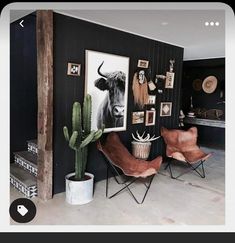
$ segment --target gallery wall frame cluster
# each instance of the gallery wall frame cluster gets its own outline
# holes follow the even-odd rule
[[[150,76],[146,79],[145,72],[146,74],[146,69],[150,68],[150,62],[147,60],[143,60],[139,59],[138,62],[137,67],[141,69],[134,74],[133,83],[132,89],[135,102],[138,108],[142,108],[137,111],[132,111],[132,124],[143,124],[146,126],[155,126],[156,117],[156,113],[159,112],[160,117],[164,117],[171,116],[172,112],[172,103],[174,102],[164,101],[160,100],[160,107],[156,103],[157,97],[164,92],[164,89],[174,89],[174,79],[175,75],[174,70],[175,59],[169,59],[169,71],[166,71],[166,75],[162,74],[155,74],[155,83]],[[164,85],[158,87],[158,83],[160,79],[164,81]],[[144,86],[145,92],[138,93],[138,89],[141,90]],[[134,82],[137,82],[138,88],[134,87]],[[138,98],[138,95],[141,96],[142,100]],[[147,99],[142,98],[146,95]],[[147,85],[142,85],[147,82]],[[151,68],[150,70],[150,74],[151,76]],[[139,81],[138,83],[136,79]]]
[[[85,50],[85,94],[91,94],[93,102],[92,111],[92,130],[99,129],[103,126],[105,127],[104,132],[119,131],[125,131],[127,122],[128,93],[129,75],[129,69],[130,57],[121,56],[109,53],[106,53],[93,50]],[[157,87],[158,78],[161,78],[165,80],[165,89],[173,89],[174,85],[174,77],[173,66],[176,60],[172,59],[169,60],[170,66],[169,71],[166,72],[166,75],[156,75],[155,81],[155,85],[150,76],[146,78],[146,70],[150,68],[148,60],[144,60],[138,59],[137,67],[140,68],[134,75],[132,87],[134,98],[137,95],[135,102],[141,108],[148,106],[145,110],[132,112],[132,124],[139,124],[143,123],[147,126],[154,126],[156,121],[156,92],[153,94],[149,94],[148,88],[151,91],[155,91]],[[171,116],[172,102],[161,102],[158,110],[160,110],[160,117]],[[81,64],[72,63],[68,63],[67,75],[80,76]],[[118,87],[123,84],[123,88]]]
[[[92,129],[100,129],[104,124],[104,132],[119,131],[125,131],[127,122],[127,109],[129,74],[129,64],[131,58],[92,50],[85,50],[85,94],[89,93],[92,97],[93,102],[92,113]],[[143,105],[152,106],[151,109],[146,109],[146,111],[138,111],[132,113],[132,124],[140,124],[145,122],[145,126],[154,126],[156,118],[156,94],[149,95],[148,88],[152,91],[156,90],[156,86],[151,79],[148,81],[145,75],[145,69],[149,69],[149,61],[139,59],[138,62],[137,67],[141,68],[135,75],[139,86],[138,89],[145,88],[145,94],[140,93],[141,97],[147,95],[147,99],[143,98],[143,104],[137,99],[137,104],[143,109]],[[170,71],[167,71],[165,76],[163,75],[159,77],[165,79],[165,89],[170,88],[172,89],[174,85],[174,75],[173,68],[174,60],[170,60]],[[160,109],[160,117],[171,116],[172,102],[161,102]],[[80,76],[81,64],[72,63],[68,63],[67,75]],[[119,89],[120,82],[124,84],[124,89]],[[140,92],[133,88],[133,92]],[[135,77],[132,82],[136,82]],[[157,83],[157,77],[154,82]]]

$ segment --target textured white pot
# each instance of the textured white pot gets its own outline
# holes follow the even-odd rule
[[[132,141],[132,153],[134,157],[140,159],[147,160],[149,156],[151,147],[151,142],[142,142]]]
[[[69,174],[65,177],[66,183],[66,201],[70,204],[76,205],[80,205],[88,203],[93,200],[93,191],[94,179],[94,175],[86,172],[85,175],[86,175],[91,178],[83,181],[75,181],[68,179],[71,177],[75,175],[75,173],[71,173]]]

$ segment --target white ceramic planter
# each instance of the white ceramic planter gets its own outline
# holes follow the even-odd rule
[[[132,141],[132,153],[134,157],[140,159],[147,160],[149,156],[151,147],[151,142],[144,142],[144,143],[142,142]]]
[[[73,181],[69,179],[71,177],[75,175],[75,173],[70,173],[65,177],[66,183],[66,201],[70,204],[76,205],[80,205],[88,203],[93,200],[93,191],[94,179],[94,175],[89,173],[86,173],[84,174],[91,178],[90,179],[83,181]]]

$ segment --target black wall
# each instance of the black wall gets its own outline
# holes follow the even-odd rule
[[[23,29],[19,24],[19,21],[11,23],[10,28],[10,147],[11,163],[13,160],[13,152],[23,150],[27,150],[27,144],[25,140],[36,139],[37,133],[37,76],[36,45],[36,18],[34,14],[24,17],[24,25]]]
[[[65,175],[74,170],[74,156],[73,152],[67,145],[64,139],[62,130],[63,126],[71,124],[71,109],[74,101],[82,102],[84,95],[85,65],[85,51],[86,49],[130,57],[129,76],[128,110],[127,131],[118,132],[124,144],[131,150],[131,133],[137,130],[142,131],[146,130],[152,134],[159,135],[160,127],[163,125],[169,128],[178,127],[178,119],[180,103],[180,98],[183,52],[182,48],[138,36],[73,18],[54,13],[54,114],[54,193],[64,191],[65,184],[64,179]],[[165,89],[162,95],[157,94],[157,101],[155,106],[157,111],[156,126],[146,127],[143,125],[132,125],[131,120],[132,112],[140,109],[133,104],[132,83],[133,75],[137,67],[137,63],[138,59],[150,60],[152,79],[157,74],[165,74],[169,69],[169,59],[175,59],[174,72],[175,70],[175,78],[174,89]],[[95,180],[97,181],[105,178],[106,169],[103,159],[93,143],[89,147],[88,167],[87,171],[95,174]],[[67,62],[82,63],[81,73],[80,77],[67,76]],[[171,117],[160,117],[160,101],[173,101],[172,113]],[[161,139],[153,143],[152,147],[151,158],[163,153],[164,151]]]
[[[192,94],[193,100],[193,107],[196,108],[215,109],[219,109],[223,110],[224,115],[220,118],[225,120],[225,104],[220,102],[225,100],[225,58],[217,58],[213,59],[208,59],[188,61],[183,61],[183,68],[182,91],[182,108],[186,115],[190,108],[190,97]],[[199,138],[198,136],[199,142],[208,145],[215,145],[224,146],[225,142],[225,129],[221,128],[217,128],[204,126],[198,126],[199,131]],[[208,76],[212,75],[217,78],[218,82],[216,90],[210,94],[205,93],[202,89],[199,91],[195,91],[192,86],[193,80],[198,79],[204,80]],[[220,93],[222,90],[224,94],[223,97],[220,97]]]

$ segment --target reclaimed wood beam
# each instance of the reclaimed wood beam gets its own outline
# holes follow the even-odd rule
[[[52,145],[53,137],[53,11],[49,10],[38,10],[36,16],[37,20],[36,22],[37,44],[37,78],[38,86],[37,90],[38,94],[38,130],[37,134],[38,148],[38,162],[37,160],[38,170],[37,182],[38,190],[38,197],[43,200],[47,200],[52,198],[52,189],[53,167],[53,143]]]

